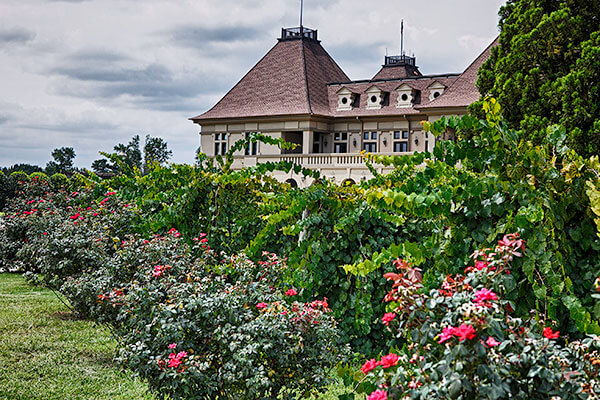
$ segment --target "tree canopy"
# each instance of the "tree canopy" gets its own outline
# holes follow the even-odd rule
[[[143,150],[140,145],[141,141],[139,135],[135,135],[127,144],[118,144],[113,147],[114,153],[100,153],[107,158],[96,160],[92,163],[92,169],[97,173],[121,173],[127,171],[139,170],[147,173],[153,164],[163,164],[169,160],[172,155],[172,151],[168,149],[168,144],[164,139],[157,137],[153,137],[146,135]]]
[[[46,173],[50,175],[57,173],[69,173],[74,171],[73,162],[76,156],[74,149],[71,147],[61,147],[53,150],[51,154],[53,158],[53,161],[48,162],[46,166]]]
[[[600,54],[600,0],[510,0],[500,10],[500,45],[493,49],[491,57],[482,67],[479,73],[478,85],[482,94],[495,97],[503,107],[505,116],[513,127],[522,128],[535,143],[539,143],[548,124],[557,123],[566,126],[571,147],[583,155],[600,154],[600,148]]]

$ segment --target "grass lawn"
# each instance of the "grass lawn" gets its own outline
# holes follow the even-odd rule
[[[91,322],[73,319],[68,310],[52,292],[28,285],[18,274],[0,274],[0,400],[94,400],[108,399],[113,400],[154,399],[147,393],[145,384],[119,371],[112,361],[116,344],[106,329],[95,325]]]
[[[75,319],[64,304],[50,290],[29,286],[19,274],[0,274],[0,400],[150,400],[155,398],[147,392],[145,384],[120,371],[112,360],[115,353],[116,343],[107,330],[89,321]],[[337,395],[345,392],[341,385],[334,385],[326,394],[319,396],[319,400],[338,400]]]

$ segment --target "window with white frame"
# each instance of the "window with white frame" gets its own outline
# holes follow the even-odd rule
[[[217,155],[225,155],[227,151],[227,133],[216,133],[214,136],[214,154]]]
[[[348,133],[346,132],[335,132],[334,134],[333,151],[335,153],[347,153],[348,151]]]
[[[393,151],[396,152],[408,152],[409,150],[409,131],[394,131],[393,138],[394,138],[393,145]]]
[[[254,141],[255,142],[250,142],[246,144],[245,153],[245,155],[257,155],[258,153],[258,142]],[[250,134],[249,132],[245,132],[245,138],[247,139]]]
[[[365,152],[373,153],[377,152],[377,148],[378,132],[374,131],[368,131],[370,132],[365,131],[364,133],[363,131],[363,139],[362,150],[367,151]]]

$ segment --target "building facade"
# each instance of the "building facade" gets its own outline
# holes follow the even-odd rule
[[[493,43],[463,72],[455,74],[423,75],[418,69],[415,58],[407,56],[386,56],[380,70],[369,80],[351,81],[348,77],[321,45],[317,31],[304,27],[283,29],[276,44],[211,110],[190,119],[201,127],[200,138],[201,151],[210,157],[224,154],[232,144],[251,132],[257,132],[297,144],[296,149],[288,150],[262,143],[255,143],[236,154],[233,169],[271,161],[290,161],[308,168],[318,169],[322,175],[339,183],[346,181],[356,182],[371,177],[360,153],[409,154],[433,149],[435,138],[422,130],[421,121],[433,121],[443,116],[465,114],[468,106],[481,97],[475,85],[478,69],[488,56]],[[275,178],[293,185],[305,186],[311,183],[309,179],[291,173],[275,172]]]

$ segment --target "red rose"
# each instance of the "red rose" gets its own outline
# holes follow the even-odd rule
[[[543,331],[543,336],[548,339],[555,339],[559,338],[560,334],[560,332],[559,331],[553,332],[551,328],[549,327],[545,327]]]
[[[389,368],[394,366],[398,364],[399,356],[395,354],[391,353],[381,358],[380,365],[384,368]]]

